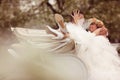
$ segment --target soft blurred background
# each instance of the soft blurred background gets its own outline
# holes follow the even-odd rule
[[[109,35],[108,37],[111,43],[114,43],[114,45],[118,45],[119,47],[120,39],[120,0],[0,0],[0,46],[6,45],[10,45],[12,43],[16,40],[14,35],[13,35],[11,30],[10,27],[22,27],[31,28],[42,29],[46,26],[44,25],[56,26],[56,24],[54,20],[54,14],[57,13],[61,14],[64,18],[66,22],[71,20],[70,13],[75,9],[80,9],[85,15],[86,19],[93,17],[95,17],[103,21],[108,29],[109,31]],[[0,47],[0,50],[2,50],[2,47]],[[118,49],[120,52],[119,48],[118,46]]]

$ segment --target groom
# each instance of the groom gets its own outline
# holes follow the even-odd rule
[[[93,18],[86,20],[84,19],[84,15],[79,12],[81,11],[77,10],[74,10],[76,11],[73,11],[71,15],[72,17],[72,23],[79,25],[80,25],[90,32],[96,34],[96,36],[100,36],[98,35],[105,36],[105,38],[108,34],[108,31],[106,27],[104,26],[103,22],[95,18]],[[62,16],[58,14],[55,14],[55,19],[59,27],[60,25],[61,29],[62,27],[64,31],[66,27],[65,28],[64,20]],[[65,37],[67,37],[66,34]]]

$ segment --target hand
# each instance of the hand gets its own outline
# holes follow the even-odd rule
[[[102,29],[103,28],[99,28],[97,29],[92,33],[95,33],[96,35],[100,35],[99,34]]]
[[[94,33],[98,36],[99,35],[105,36],[105,38],[108,34],[108,32],[107,28],[103,27],[101,28],[96,29],[93,33]]]
[[[108,35],[108,31],[107,28],[103,27],[100,31],[99,35],[107,36]]]
[[[74,10],[71,15],[73,19],[73,21],[76,25],[78,23],[78,19],[79,20],[85,17],[84,16],[84,15],[80,13],[80,10]]]

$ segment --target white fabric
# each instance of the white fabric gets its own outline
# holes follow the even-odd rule
[[[55,74],[61,75],[64,73],[64,75],[62,78],[64,77],[65,80],[109,80],[120,80],[120,59],[119,59],[117,51],[112,47],[107,38],[106,38],[102,36],[95,36],[95,34],[87,32],[81,25],[71,24],[73,23],[67,23],[66,26],[67,31],[68,31],[70,36],[68,38],[61,40],[63,39],[53,39],[55,36],[51,34],[47,34],[45,31],[41,31],[41,30],[37,32],[37,30],[23,29],[21,30],[17,28],[14,31],[14,32],[20,41],[22,43],[14,44],[11,49],[12,50],[14,50],[18,56],[20,54],[22,57],[22,59],[29,60],[34,63],[38,62],[42,63],[41,65],[47,66],[49,67],[44,69],[51,69],[51,65],[50,67],[51,63],[53,68],[52,71],[55,68]],[[78,56],[80,60],[79,67],[78,64],[71,58],[67,58],[66,54],[69,54],[76,55],[77,58]],[[39,73],[39,69],[42,69],[40,68],[35,68],[35,71],[38,70],[36,74]],[[64,54],[64,56],[60,57],[59,58],[60,54]],[[11,55],[15,56],[15,52]],[[65,76],[68,76],[66,79]],[[70,68],[67,67],[70,66]],[[79,70],[78,71],[78,72],[75,71]],[[43,61],[48,61],[46,62]],[[67,63],[65,62],[68,61]],[[59,67],[62,66],[61,68]],[[73,66],[73,71],[72,69]],[[87,72],[86,70],[87,67]],[[53,73],[54,75],[54,72],[52,72]],[[56,56],[57,54],[57,58]],[[88,71],[88,75],[87,73]]]
[[[117,52],[115,48],[110,44],[108,39],[102,36],[96,36],[93,34],[85,31],[84,28],[83,28],[79,25],[71,24],[73,23],[68,23],[67,26],[67,28],[72,38],[73,40],[74,38],[75,43],[77,43],[76,47],[77,55],[80,59],[82,59],[85,64],[86,64],[89,74],[89,80],[120,80],[120,59]]]
[[[63,39],[52,39],[57,36],[55,36],[51,34],[47,34],[45,30],[26,29],[23,28],[16,28],[12,31],[14,31],[14,33],[17,37],[19,39],[19,43],[13,44],[9,50],[8,50],[12,56],[17,60],[15,61],[19,60],[22,65],[27,65],[24,67],[26,70],[26,67],[29,72],[30,70],[29,74],[34,74],[33,77],[36,77],[37,75],[37,80],[87,80],[87,71],[86,67],[82,61],[74,55],[74,49],[75,45],[73,40],[69,38]],[[51,30],[52,31],[56,33],[58,33],[57,31]],[[17,63],[19,63],[18,61]]]

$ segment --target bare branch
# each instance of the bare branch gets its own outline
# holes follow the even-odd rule
[[[65,0],[57,0],[58,7],[61,11],[65,8],[63,6],[65,2]]]
[[[54,9],[52,5],[48,2],[47,1],[47,6],[51,9],[54,14],[56,13],[60,13],[60,12]]]

